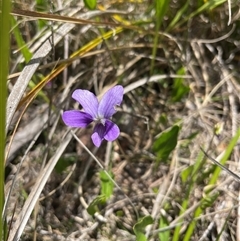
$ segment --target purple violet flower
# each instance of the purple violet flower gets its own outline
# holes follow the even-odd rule
[[[120,132],[119,127],[110,120],[110,119],[116,111],[115,106],[121,104],[123,98],[123,94],[124,90],[122,86],[118,85],[106,91],[99,103],[97,98],[94,94],[87,90],[78,89],[73,92],[72,97],[74,99],[82,105],[84,111],[74,110],[65,111],[62,116],[63,121],[67,126],[74,127],[85,127],[92,122],[96,122],[91,138],[95,146],[99,147],[104,139],[108,141],[113,141],[119,136]]]

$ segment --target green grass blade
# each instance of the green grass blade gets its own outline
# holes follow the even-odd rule
[[[17,43],[18,47],[20,50],[24,58],[26,63],[31,59],[32,55],[28,48],[27,47],[25,42],[22,37],[22,35],[17,25],[17,22],[14,17],[11,17],[11,21],[13,29],[13,33]]]
[[[153,73],[155,61],[157,51],[157,47],[159,39],[159,35],[158,32],[160,28],[162,21],[163,18],[168,9],[169,5],[169,0],[156,0],[156,6],[155,4],[156,14],[156,23],[155,34],[153,47],[152,54],[151,67],[150,72],[151,76]]]
[[[191,237],[196,225],[196,221],[192,221],[189,226],[187,231],[184,237],[183,241],[187,241],[191,239]],[[201,207],[198,207],[195,212],[194,218],[195,217],[197,217],[201,215],[202,211]]]
[[[189,202],[189,197],[196,181],[198,176],[198,172],[201,168],[203,164],[203,160],[204,156],[202,152],[200,152],[197,158],[196,162],[193,167],[192,174],[189,185],[188,189],[187,189],[185,197],[181,205],[181,210],[179,216],[181,216],[187,209]],[[179,239],[181,226],[177,226],[174,231],[174,233],[172,241],[178,241]],[[183,219],[179,221],[181,222]]]
[[[231,153],[233,149],[237,143],[240,137],[240,127],[237,131],[236,135],[232,138],[224,154],[224,155],[221,160],[220,162],[223,166],[225,164],[231,154]],[[215,184],[222,169],[220,167],[216,166],[216,168],[213,174],[209,183],[209,185],[211,185]]]
[[[209,0],[190,15],[189,14],[189,18],[192,18],[197,15],[203,12],[203,11],[207,11],[212,10],[225,2],[227,1],[225,0]]]
[[[138,220],[138,222],[133,226],[133,230],[136,236],[136,240],[139,241],[147,241],[147,237],[145,235],[145,230],[146,226],[147,226],[153,223],[153,220],[151,216],[145,216]]]
[[[167,231],[159,232],[158,237],[159,235],[159,240],[164,241],[168,241],[170,237],[170,230],[165,230]],[[169,226],[169,223],[166,217],[162,216],[160,218],[159,225],[159,229],[164,228]]]
[[[212,207],[214,202],[215,202],[219,195],[219,193],[212,193],[207,196],[201,199],[200,205],[197,208],[194,213],[193,220],[189,225],[187,230],[184,236],[184,237],[183,241],[187,241],[191,240],[192,236],[193,233],[197,223],[197,220],[207,207]]]
[[[218,196],[218,194],[209,194],[207,198],[206,197],[201,199],[201,203],[202,205],[197,208],[194,213],[194,219],[196,219],[202,214],[205,209],[204,207],[211,206]],[[220,162],[223,166],[225,164],[229,157],[233,149],[237,143],[240,137],[240,127],[237,131],[236,135],[232,138],[225,152],[225,153]],[[183,241],[187,241],[191,239],[192,233],[193,233],[196,226],[196,221],[193,221],[188,227],[187,231],[184,237]],[[208,185],[212,185],[216,184],[217,180],[222,169],[220,167],[216,166],[216,167],[208,184]],[[205,204],[208,198],[210,201],[210,205],[204,205],[204,202]]]
[[[7,89],[6,87],[8,71],[9,49],[9,45],[10,41],[9,37],[10,23],[10,2],[12,1],[6,0],[1,0],[0,3],[0,97],[1,95],[0,102],[0,208],[1,212],[0,221],[0,239],[4,241],[3,237],[5,237],[4,232],[4,221],[2,216],[4,203],[4,168],[5,136],[5,130],[6,108],[6,101]]]
[[[177,13],[174,18],[169,25],[166,31],[168,32],[170,30],[179,22],[183,15],[187,10],[189,6],[189,0],[187,0],[185,4],[183,6]]]
[[[181,21],[178,21],[180,22],[176,25],[179,27],[183,24],[185,24],[189,19],[193,18],[201,13],[205,11],[209,11],[217,7],[227,1],[225,0],[209,0],[200,7],[195,11],[193,11],[190,15],[186,17]]]

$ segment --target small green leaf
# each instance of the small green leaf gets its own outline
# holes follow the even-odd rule
[[[85,7],[86,7],[91,10],[94,10],[95,9],[97,4],[97,0],[84,0]]]
[[[133,226],[133,229],[136,236],[136,240],[139,241],[147,241],[147,239],[145,235],[144,234],[146,226],[152,224],[153,222],[153,220],[151,216],[146,216],[142,218]]]
[[[190,175],[193,173],[194,166],[190,166],[188,167],[181,172],[181,176],[182,182],[184,182],[185,183]]]
[[[36,11],[42,12],[47,11],[48,11],[48,4],[50,3],[45,0],[36,0],[36,4],[35,7]],[[40,19],[36,22],[38,23],[38,28],[41,29],[45,27],[46,25],[47,27],[48,22],[46,20]]]
[[[191,143],[194,138],[196,138],[196,136],[200,133],[198,132],[194,132],[192,133],[184,139],[182,140],[181,141],[181,147],[185,147],[188,148],[190,143]]]
[[[74,163],[76,159],[74,156],[72,156],[70,157],[65,158],[65,157],[60,158],[55,167],[56,172],[60,174],[64,171],[66,170],[66,168]]]
[[[113,193],[114,186],[113,182],[109,178],[105,172],[106,171],[100,171],[101,188],[101,194],[104,195],[105,195],[106,199],[109,199],[110,197]],[[109,173],[112,178],[113,178],[113,174],[111,173]]]
[[[166,113],[162,113],[159,119],[159,123],[161,123],[161,124],[166,126],[168,122],[168,119]]]
[[[174,81],[173,89],[172,94],[172,100],[173,102],[177,102],[179,101],[189,92],[190,88],[184,84],[184,79],[182,78],[175,78]],[[177,71],[178,76],[179,75],[183,75],[185,74],[185,70],[186,69],[182,68]]]
[[[168,241],[170,236],[170,230],[165,230],[167,231],[159,232],[159,239],[162,241]],[[167,220],[164,216],[161,216],[159,224],[159,228],[161,229],[162,228],[167,227],[169,226],[169,222]]]
[[[102,205],[106,203],[106,199],[105,195],[100,195],[96,197],[89,205],[87,209],[87,211],[90,215],[94,215],[95,213],[99,211],[99,209],[98,205]]]
[[[153,145],[153,150],[157,155],[157,160],[160,161],[167,161],[168,157],[172,151],[173,151],[177,144],[177,140],[179,131],[179,126],[175,125],[173,127],[161,133],[160,135],[155,141]]]

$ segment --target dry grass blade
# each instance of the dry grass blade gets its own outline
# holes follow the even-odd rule
[[[16,16],[21,16],[34,18],[39,19],[51,20],[56,21],[71,23],[78,24],[83,24],[102,25],[106,25],[115,26],[119,26],[119,24],[117,24],[109,22],[97,22],[89,20],[76,18],[72,17],[60,16],[61,15],[43,13],[39,12],[26,10],[18,9],[14,9],[13,11],[12,9],[12,14]]]

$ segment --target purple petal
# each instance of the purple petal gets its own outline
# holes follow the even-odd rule
[[[74,99],[81,104],[85,112],[91,115],[93,118],[97,116],[97,112],[99,104],[97,99],[95,95],[91,92],[87,90],[78,89],[73,92],[72,97]]]
[[[99,104],[98,111],[98,115],[108,119],[116,112],[115,107],[116,105],[120,105],[122,101],[123,97],[123,94],[124,90],[122,86],[118,85],[117,85],[106,92],[101,100]]]
[[[119,136],[120,132],[119,127],[115,124],[112,122],[108,120],[106,120],[105,127],[105,132],[104,139],[108,141],[114,141]]]
[[[100,123],[99,123],[94,127],[94,131],[92,132],[94,132],[91,137],[93,142],[95,146],[100,147],[102,140],[103,142],[105,130],[105,126]]]
[[[113,141],[119,136],[120,132],[120,131],[117,125],[112,122],[106,119],[105,126],[103,124],[99,123],[94,127],[94,132],[91,137],[93,142],[95,146],[99,147],[104,139],[108,141]]]
[[[65,111],[62,115],[63,122],[68,126],[73,127],[85,127],[93,121],[93,119],[91,115],[87,113],[81,111],[75,110],[71,110],[69,111]]]

